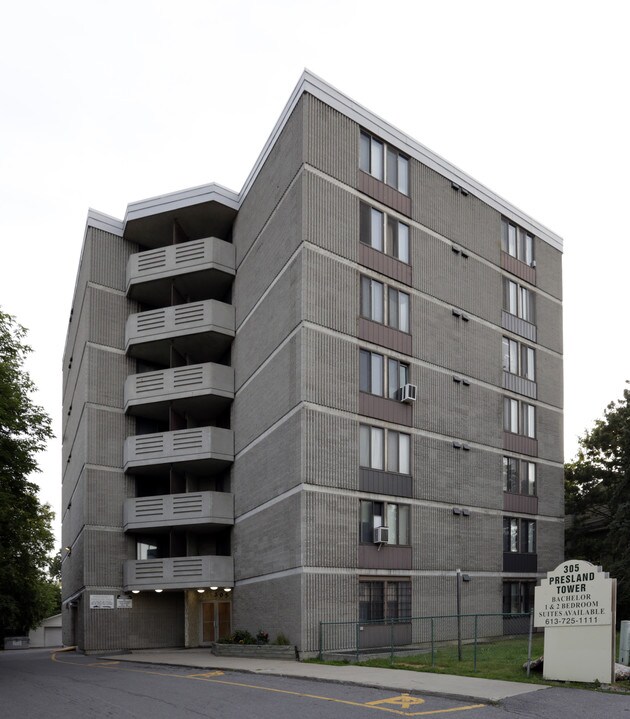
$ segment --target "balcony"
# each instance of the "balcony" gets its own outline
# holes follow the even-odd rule
[[[213,361],[221,357],[229,347],[235,334],[235,312],[233,306],[214,300],[205,301],[171,306],[130,315],[127,321],[125,337],[125,349],[130,356],[165,365],[170,365],[170,353],[171,347],[184,356],[190,356],[197,362]]]
[[[125,591],[137,590],[172,589],[179,590],[201,588],[211,586],[234,587],[234,577],[233,558],[229,556],[198,556],[196,557],[183,557],[125,561],[123,567],[123,582]]]
[[[203,417],[214,416],[225,410],[234,397],[234,369],[228,366],[211,363],[191,365],[153,372],[148,372],[129,376],[126,380],[124,390],[125,411],[132,415],[164,420],[168,418],[169,407],[175,411],[193,417]]]
[[[183,529],[202,526],[215,528],[232,526],[234,522],[234,502],[232,493],[206,491],[181,494],[141,497],[126,500],[124,506],[124,531],[176,528]]]
[[[126,439],[124,447],[124,471],[134,474],[148,474],[162,472],[166,465],[176,465],[179,471],[197,473],[201,472],[209,473],[223,469],[234,461],[234,436],[231,430],[214,427],[200,427],[196,428],[151,434],[131,436]]]
[[[154,249],[132,255],[129,259],[127,267],[127,295],[131,299],[158,307],[170,305],[173,289],[183,297],[199,299],[224,296],[232,281],[235,271],[235,249],[233,245],[217,238],[211,237]]]

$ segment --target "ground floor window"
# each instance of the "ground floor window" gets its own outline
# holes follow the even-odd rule
[[[507,581],[503,583],[503,614],[510,614],[529,613],[533,608],[535,582],[523,581]]]
[[[403,619],[411,616],[411,581],[391,580],[385,581],[378,580],[374,581],[359,581],[359,620],[363,622],[390,619]]]

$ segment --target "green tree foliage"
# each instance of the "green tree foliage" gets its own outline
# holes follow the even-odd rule
[[[56,611],[57,601],[54,588],[59,584],[49,577],[50,555],[54,542],[51,525],[54,516],[49,505],[38,502],[38,486],[27,479],[38,470],[36,456],[52,435],[50,417],[30,399],[35,387],[24,367],[24,361],[31,349],[24,341],[26,332],[11,316],[0,311],[0,637],[26,633],[50,613]]]
[[[595,426],[580,439],[580,448],[576,460],[565,465],[565,500],[566,514],[570,515],[566,535],[566,557],[584,559],[601,566],[618,580],[618,619],[630,619],[630,390],[625,389],[621,400],[610,403],[604,413],[604,418],[596,421]]]

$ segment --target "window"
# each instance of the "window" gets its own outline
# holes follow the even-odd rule
[[[374,540],[374,530],[378,527],[386,525],[389,529],[387,543],[393,545],[409,545],[409,506],[368,500],[360,500],[360,521],[359,532],[360,542],[372,544]]]
[[[376,322],[384,323],[384,286],[381,282],[362,276],[361,279],[361,315]]]
[[[536,496],[536,466],[534,462],[525,461],[512,457],[503,457],[503,490],[509,493]]]
[[[504,310],[511,314],[531,323],[534,323],[534,293],[530,290],[504,277]]]
[[[360,425],[360,466],[380,470],[384,470],[384,429],[365,425]]]
[[[513,614],[528,613],[533,609],[534,603],[534,590],[536,583],[532,582],[509,581],[503,583],[503,614]]]
[[[361,291],[360,304],[361,315],[366,318],[379,323],[384,323],[387,317],[387,324],[391,327],[407,333],[410,331],[410,295],[391,287],[387,287],[387,293],[383,283],[362,275],[360,286]]]
[[[503,522],[503,549],[504,553],[536,553],[536,522],[533,520],[508,517],[504,517]]]
[[[360,466],[372,469],[381,470],[385,469],[389,472],[404,474],[410,474],[410,460],[411,448],[410,435],[390,430],[386,431],[382,428],[369,426],[361,424],[360,429]],[[387,434],[387,442],[384,441]]]
[[[386,214],[366,204],[361,203],[360,210],[360,241],[374,249],[392,256],[405,263],[409,263],[409,226],[393,217]]]
[[[167,548],[163,539],[161,540],[157,538],[143,537],[142,539],[138,538],[136,541],[136,560],[142,560],[153,559],[168,556]]]
[[[411,617],[411,581],[359,581],[359,621],[363,622],[390,619],[405,619]]]
[[[409,383],[409,365],[398,361],[398,360],[390,358],[388,361],[388,396],[392,399],[400,399],[400,388]]]
[[[409,194],[409,159],[392,147],[365,132],[361,132],[360,141],[360,154],[359,167],[363,171],[393,187],[405,195]]]
[[[383,355],[363,350],[360,350],[360,391],[382,396],[384,393],[384,359]]]
[[[507,337],[503,337],[503,370],[510,373],[520,376],[531,381],[535,381],[535,351],[534,349]]]
[[[504,252],[530,265],[534,262],[534,239],[533,235],[509,221],[503,218],[502,223],[502,248]]]
[[[388,305],[389,305],[388,320],[388,325],[404,332],[409,332],[409,295],[405,293],[390,287]]]
[[[393,399],[399,399],[399,390],[403,385],[408,383],[409,366],[392,358],[386,359],[383,355],[365,350],[360,350],[360,391]],[[387,373],[384,372],[387,365]]]
[[[505,397],[504,400],[504,430],[511,433],[518,434],[531,438],[536,438],[536,413],[533,405],[510,398]]]
[[[387,471],[403,474],[410,474],[410,435],[394,431],[389,430],[387,434]]]

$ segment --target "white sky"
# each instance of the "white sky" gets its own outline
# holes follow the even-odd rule
[[[630,241],[620,210],[629,205],[623,168],[630,164],[628,101],[630,47],[627,32],[630,11],[623,2],[446,0],[333,1],[231,0],[23,1],[3,4],[0,14],[0,306],[27,327],[34,352],[28,367],[39,390],[36,399],[53,416],[57,438],[41,458],[41,499],[54,505],[60,525],[61,359],[88,206],[122,219],[128,202],[215,181],[238,192],[305,67],[433,150],[564,238],[565,459],[575,456],[578,435],[591,426],[611,400],[621,397],[629,373],[626,311]]]

